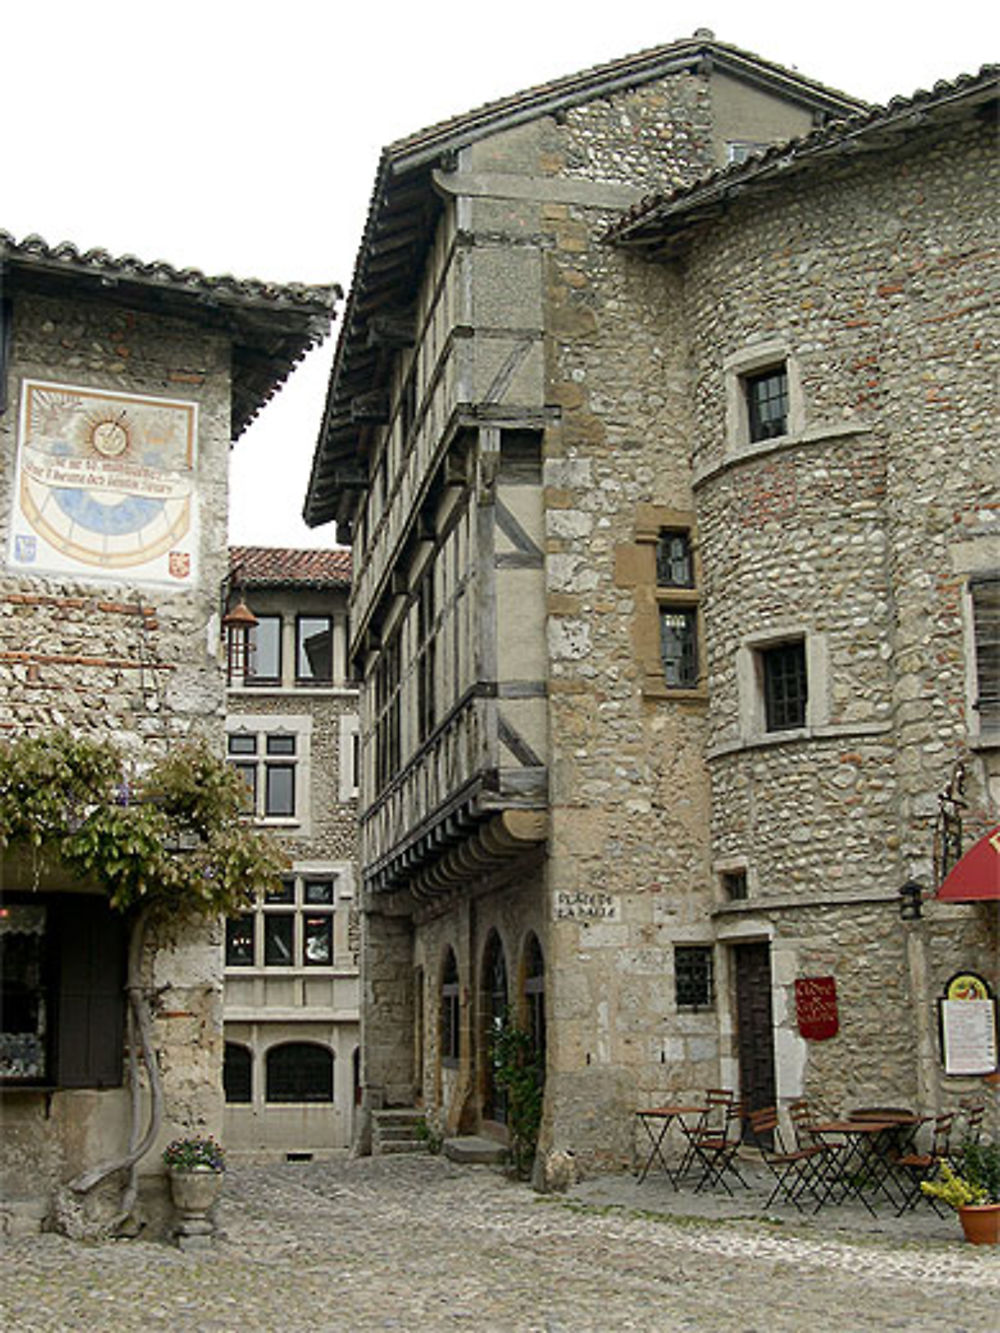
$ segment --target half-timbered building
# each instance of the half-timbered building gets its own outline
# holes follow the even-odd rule
[[[397,142],[384,151],[338,346],[305,512],[311,525],[333,520],[354,549],[350,655],[362,684],[363,1082],[368,1106],[423,1104],[444,1131],[503,1131],[504,1103],[492,1081],[490,1034],[511,1009],[546,1051],[546,1138],[595,1156],[625,1156],[632,1127],[625,1109],[667,1085],[702,1086],[718,1080],[722,1046],[711,981],[709,790],[704,762],[707,680],[700,626],[700,556],[688,451],[691,392],[677,274],[657,267],[637,277],[600,237],[615,218],[653,189],[686,184],[752,152],[857,109],[859,102],[703,34],[534,89]]]

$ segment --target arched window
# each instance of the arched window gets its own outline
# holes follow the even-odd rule
[[[226,1041],[224,1051],[223,1077],[225,1101],[229,1103],[250,1103],[252,1099],[252,1058],[250,1049],[243,1045]]]
[[[527,1029],[531,1036],[540,1067],[544,1071],[545,1064],[546,1034],[544,957],[537,936],[532,932],[527,937],[524,956],[523,985]]]
[[[458,969],[454,952],[450,947],[446,954],[442,972],[440,1026],[442,1063],[453,1066],[458,1064],[460,1057],[460,995]]]
[[[507,1017],[508,1001],[507,968],[502,944],[496,932],[491,930],[485,947],[482,976],[483,1049],[486,1057],[483,1104],[483,1116],[505,1124],[507,1107],[505,1092],[495,1085],[493,1048],[496,1035],[500,1032]]]
[[[296,1042],[272,1047],[266,1054],[266,1101],[275,1103],[332,1102],[334,1082],[334,1056],[328,1048],[314,1043]]]

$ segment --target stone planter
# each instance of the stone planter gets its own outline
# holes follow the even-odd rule
[[[958,1212],[965,1236],[966,1241],[975,1244],[1000,1244],[1000,1203],[979,1205],[971,1205],[960,1207]]]
[[[183,1249],[200,1248],[211,1245],[215,1227],[208,1215],[222,1189],[225,1173],[205,1167],[197,1167],[189,1170],[169,1168],[167,1173],[172,1201],[178,1217],[175,1233],[178,1245]]]

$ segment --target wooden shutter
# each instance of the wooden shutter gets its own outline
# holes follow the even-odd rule
[[[1000,726],[1000,575],[974,577],[970,583],[974,614],[977,689],[976,706],[980,714],[980,724],[983,728]]]
[[[57,966],[55,976],[55,1082],[62,1087],[114,1087],[122,1084],[122,1072],[126,927],[119,913],[112,912],[103,896],[81,894],[60,896],[55,919],[56,928],[54,944]]]

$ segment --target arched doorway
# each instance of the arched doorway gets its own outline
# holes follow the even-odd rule
[[[484,1119],[506,1124],[507,1104],[505,1092],[495,1085],[494,1040],[506,1020],[508,1007],[507,969],[503,946],[497,933],[491,930],[484,951],[482,973],[482,1021],[483,1081],[482,1114]]]

